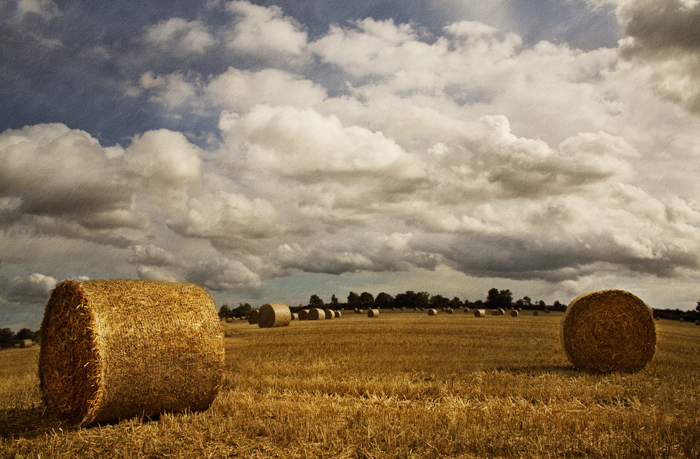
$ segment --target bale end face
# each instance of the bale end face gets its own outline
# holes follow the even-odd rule
[[[630,293],[622,290],[605,290],[582,294],[571,302],[561,323],[560,334],[562,345],[569,361],[576,367],[592,373],[623,372],[636,372],[645,367],[652,360],[656,346],[656,330],[652,311],[642,300]]]
[[[282,303],[273,303],[271,304],[266,304],[260,307],[257,320],[259,328],[271,328],[288,326],[292,320],[292,314],[288,306]]]

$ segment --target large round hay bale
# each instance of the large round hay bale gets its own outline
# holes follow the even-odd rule
[[[519,315],[519,314],[517,310],[512,310],[510,314],[513,317],[518,317]]]
[[[330,320],[334,318],[335,318],[335,312],[329,309],[325,309],[327,310],[324,310],[325,318],[326,320]]]
[[[291,312],[288,306],[282,303],[273,303],[269,304],[266,304],[260,307],[258,318],[258,324],[260,328],[270,328],[288,326],[292,319]]]
[[[334,311],[335,317],[336,318],[341,318],[342,316],[342,315],[341,311]]]
[[[428,311],[428,315],[430,316],[434,316],[438,314],[438,313],[437,309],[429,309]]]
[[[45,404],[66,420],[84,425],[113,421],[138,416],[154,416],[164,412],[201,411],[210,407],[221,387],[224,367],[224,340],[214,301],[206,290],[196,285],[181,283],[114,279],[79,282],[68,280],[56,285],[47,304],[41,328],[39,371],[40,386]]]
[[[477,317],[485,317],[486,315],[486,310],[484,309],[475,309],[474,312],[474,316]]]
[[[19,345],[20,348],[26,348],[30,347],[34,345],[34,342],[30,339],[22,339],[24,340],[20,340]]]
[[[561,324],[560,334],[562,345],[569,360],[574,366],[583,370],[596,373],[603,373],[615,371],[626,372],[633,372],[641,370],[650,362],[655,352],[656,342],[656,331],[652,310],[640,299],[631,293],[621,290],[604,290],[584,294],[574,299],[568,307]]]
[[[370,308],[368,311],[367,316],[371,318],[372,317],[378,317],[379,315],[379,309],[375,309]]]
[[[325,312],[321,309],[317,308],[313,308],[311,309],[310,309],[307,315],[305,320],[324,320],[325,318]]]
[[[309,309],[304,309],[299,311],[298,316],[299,320],[307,320],[308,315],[310,311]]]
[[[250,313],[248,317],[248,323],[252,325],[258,324],[259,316],[259,309],[255,309],[250,312]]]

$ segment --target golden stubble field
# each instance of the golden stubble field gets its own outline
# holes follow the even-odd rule
[[[202,413],[166,414],[155,420],[132,419],[113,424],[79,429],[60,423],[44,410],[38,388],[37,365],[38,348],[3,350],[0,354],[0,451],[3,458],[133,458],[180,457],[311,458],[556,457],[664,457],[687,458],[700,457],[700,328],[691,323],[657,321],[658,345],[654,360],[640,373],[593,375],[573,370],[559,343],[560,314],[476,317],[459,312],[432,317],[418,312],[383,312],[378,319],[347,313],[337,320],[293,323],[286,328],[262,329],[240,321],[221,326],[234,334],[226,339],[227,369],[224,387],[210,409]]]

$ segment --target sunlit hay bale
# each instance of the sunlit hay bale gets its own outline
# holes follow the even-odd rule
[[[292,321],[299,320],[299,314],[297,313],[292,313],[291,315],[291,319]]]
[[[39,361],[39,378],[44,404],[61,417],[85,425],[114,421],[139,416],[154,416],[160,413],[207,410],[221,388],[224,366],[224,340],[214,301],[207,291],[196,285],[183,283],[114,279],[79,282],[68,280],[56,285],[47,304],[41,327],[41,341]]]
[[[498,308],[498,314],[496,315],[505,315],[505,310],[502,308]]]
[[[479,317],[485,317],[486,315],[486,310],[484,309],[475,309],[474,312],[474,316],[478,318]]]
[[[20,346],[20,343],[16,343],[12,346],[15,348],[18,348],[19,350]]]
[[[438,313],[437,309],[429,309],[428,311],[428,315],[430,316],[434,316],[438,314]]]
[[[335,318],[341,318],[342,316],[342,315],[341,311],[334,311]]]
[[[252,325],[258,324],[259,316],[259,309],[255,309],[250,312],[250,313],[248,317],[248,323]]]
[[[367,316],[371,318],[374,317],[378,317],[380,312],[379,309],[373,309],[369,308],[368,311]]]
[[[360,312],[359,308],[354,308],[354,313],[359,314]]]
[[[305,320],[325,320],[325,316],[326,318],[325,312],[321,309],[317,308],[314,308],[310,309],[307,315]]]
[[[565,315],[561,322],[560,335],[562,345],[570,362],[576,367],[589,372],[602,373],[615,371],[626,372],[633,372],[641,370],[650,362],[654,354],[656,345],[656,330],[652,311],[642,300],[630,293],[622,290],[604,290],[583,294],[573,300],[568,307]]]
[[[454,310],[453,310],[449,308],[446,310],[447,314],[453,314],[454,312]]]
[[[34,342],[30,339],[22,339],[24,340],[20,340],[19,345],[20,348],[26,348],[30,347],[34,345]]]
[[[510,312],[511,317],[518,317],[519,315],[519,314],[517,310],[513,310],[512,312],[511,310],[511,314]]]
[[[233,318],[229,317],[226,318],[226,323],[231,323],[233,322]]]
[[[324,309],[325,319],[328,320],[335,318],[335,316],[334,311],[330,310],[331,309],[326,309],[325,311]]]
[[[308,315],[310,311],[309,309],[304,309],[298,312],[298,319],[301,320],[307,320]]]
[[[499,311],[497,310],[492,310],[491,313],[491,315],[499,315]]]
[[[288,306],[282,303],[273,303],[269,304],[265,304],[259,308],[258,323],[259,328],[271,328],[288,326],[292,320],[291,316],[291,312]]]

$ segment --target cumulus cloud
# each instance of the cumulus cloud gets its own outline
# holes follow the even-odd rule
[[[162,50],[168,51],[172,53],[192,53],[201,54],[211,47],[215,44],[215,39],[209,32],[207,26],[200,21],[187,21],[181,18],[171,18],[148,27],[145,34],[145,39],[148,44],[153,45]]]
[[[299,23],[292,18],[284,15],[282,10],[277,6],[266,7],[252,4],[248,1],[234,1],[227,4],[226,10],[235,16],[235,26],[225,39],[227,47],[241,53],[247,54],[270,61],[293,62],[301,57],[307,41],[307,34]]]
[[[149,267],[156,266],[171,266],[180,267],[185,266],[185,262],[179,257],[166,250],[149,243],[144,245],[140,244],[137,244],[132,247],[133,251],[133,255],[129,260],[131,263],[145,265]]]
[[[36,14],[41,17],[45,21],[47,21],[62,14],[56,3],[52,0],[19,0],[17,3],[17,10],[18,16],[23,17],[30,13]]]
[[[151,280],[173,282],[182,282],[183,278],[177,275],[172,273],[166,269],[161,267],[145,266],[140,266],[136,269],[140,280]]]
[[[39,299],[48,298],[50,292],[54,287],[57,281],[52,277],[38,273],[34,273],[25,277],[18,276],[12,279],[9,284],[8,293],[11,299]]]
[[[248,241],[269,238],[280,233],[283,227],[273,206],[267,201],[259,198],[249,199],[242,194],[219,191],[213,194],[209,194],[196,198],[191,198],[188,204],[189,208],[186,214],[172,219],[168,222],[168,226],[179,233],[187,236],[208,239],[217,247],[233,249],[245,247]]]
[[[126,157],[133,173],[139,176],[148,183],[153,183],[157,186],[173,188],[180,188],[188,183],[195,182],[201,179],[201,149],[195,145],[191,144],[182,133],[163,129],[153,131],[149,131],[134,137],[131,144],[126,151]]]
[[[262,283],[260,276],[253,272],[240,262],[222,257],[212,260],[198,262],[193,268],[189,270],[186,277],[189,282],[197,283],[205,287],[216,291],[225,290],[254,290],[259,288]]]
[[[61,124],[41,124],[3,132],[0,136],[0,157],[4,167],[0,171],[0,196],[20,199],[16,212],[36,217],[47,217],[61,221],[65,224],[77,224],[87,230],[98,230],[118,227],[143,228],[146,224],[145,217],[134,209],[134,189],[126,180],[119,160],[112,155],[119,154],[119,148],[103,149],[98,141],[84,131],[72,130]]]
[[[700,77],[700,4],[694,0],[654,0],[632,1],[628,0],[622,2],[617,10],[617,14],[627,36],[621,43],[620,52],[622,56],[649,66],[653,69],[652,86],[662,96],[683,106],[695,114],[700,114],[700,87],[697,83]]]

